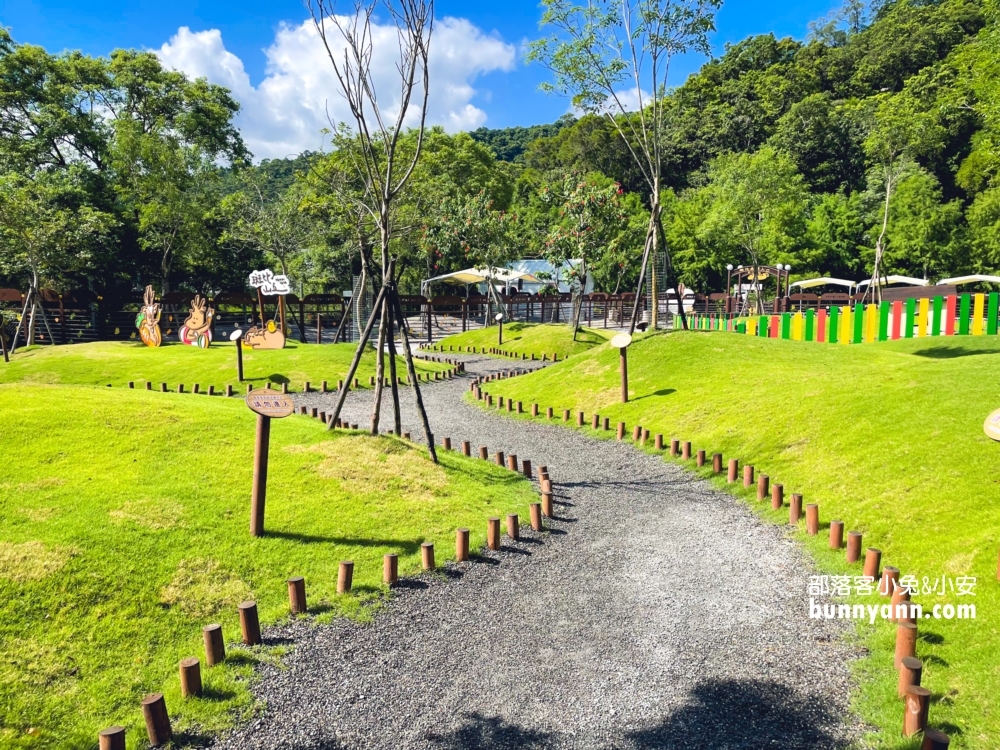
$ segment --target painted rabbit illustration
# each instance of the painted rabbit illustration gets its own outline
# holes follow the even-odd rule
[[[145,287],[144,298],[144,303],[136,319],[136,326],[139,330],[141,340],[149,347],[159,347],[163,341],[159,326],[161,307],[155,301],[155,295],[154,288],[150,285]]]
[[[285,345],[285,335],[279,328],[276,322],[272,320],[267,322],[263,327],[256,326],[248,330],[244,337],[243,342],[245,345],[253,349],[282,349]]]
[[[208,348],[212,340],[211,325],[215,310],[207,305],[207,300],[197,293],[191,303],[189,315],[184,324],[180,329],[178,334],[181,342],[188,345],[197,346],[201,348]]]

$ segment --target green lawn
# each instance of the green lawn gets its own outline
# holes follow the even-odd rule
[[[401,576],[419,570],[421,542],[434,542],[439,565],[453,556],[455,528],[469,526],[474,550],[485,543],[486,517],[511,512],[526,514],[534,495],[527,480],[492,464],[441,452],[441,466],[431,464],[423,448],[390,438],[326,431],[318,421],[297,415],[273,423],[265,538],[251,538],[248,529],[255,417],[240,401],[116,389],[28,384],[0,384],[0,442],[4,453],[0,495],[0,748],[94,748],[98,730],[115,723],[127,726],[130,749],[145,745],[139,700],[151,691],[164,691],[175,729],[191,740],[225,726],[254,706],[247,686],[256,660],[277,658],[276,650],[239,650],[238,602],[256,598],[263,623],[287,617],[287,577],[305,576],[311,612],[324,619],[344,614],[365,618],[382,597],[382,555],[397,552]],[[222,666],[203,670],[206,697],[182,700],[176,665],[183,656],[204,656],[201,627],[212,622],[222,622],[231,658]],[[337,563],[354,560],[354,594],[336,595]],[[171,373],[167,350],[142,354],[161,358],[158,372]],[[212,354],[190,349],[191,356],[211,358]]]
[[[842,519],[847,530],[863,531],[866,545],[881,548],[884,562],[923,579],[976,575],[977,620],[923,620],[917,655],[925,661],[924,684],[933,692],[929,721],[953,735],[952,748],[996,748],[1000,732],[1000,585],[996,577],[1000,544],[1000,445],[984,436],[983,421],[1000,403],[1000,337],[969,337],[843,346],[756,338],[719,332],[682,332],[638,337],[629,350],[630,404],[619,404],[618,352],[606,346],[531,375],[488,385],[490,392],[548,406],[598,413],[658,432],[692,442],[694,447],[742,459],[784,485],[787,499],[794,491],[819,504],[822,526],[819,537],[808,537],[802,524],[795,536],[812,552],[823,572],[861,575],[860,565],[847,566],[843,552],[827,549],[828,520]],[[856,665],[860,687],[856,702],[863,717],[883,729],[871,741],[878,748],[916,748],[899,738],[903,711],[895,692],[897,675],[892,666],[895,624],[857,625],[856,633],[871,655]],[[775,523],[787,523],[787,508],[777,513],[751,499],[739,484],[738,494]],[[928,605],[971,601],[950,594],[914,598]]]
[[[551,360],[553,354],[557,354],[560,359],[586,351],[608,340],[615,332],[595,329],[581,328],[574,343],[572,329],[567,324],[547,324],[511,323],[504,325],[502,350],[518,355],[522,353],[529,355],[534,354],[539,358],[546,354]],[[488,328],[473,330],[445,338],[436,347],[447,351],[449,346],[470,346],[491,348],[498,346],[498,330],[495,325]]]
[[[205,392],[211,384],[222,390],[227,384],[238,386],[235,345],[228,342],[214,344],[206,350],[174,342],[153,349],[137,342],[98,342],[63,346],[39,346],[19,350],[7,365],[0,360],[0,382],[22,382],[105,386],[109,383],[119,388],[134,380],[137,384],[152,381],[156,390],[164,381],[172,391],[182,382],[188,391],[197,382]],[[315,389],[326,379],[332,390],[345,375],[356,349],[356,344],[336,344],[314,345],[289,342],[284,349],[271,351],[244,350],[244,380],[262,386],[265,381],[279,384],[288,383],[291,390],[300,391],[307,379]],[[362,387],[367,387],[376,363],[374,347],[363,355],[357,376]],[[449,365],[414,361],[418,374],[446,370]],[[397,356],[397,374],[406,375],[404,359]]]

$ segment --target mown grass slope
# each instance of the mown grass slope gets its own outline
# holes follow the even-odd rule
[[[491,464],[439,451],[441,465],[431,464],[424,449],[392,438],[326,431],[318,421],[298,416],[273,421],[265,538],[251,538],[248,529],[255,417],[240,400],[85,387],[0,384],[0,442],[4,456],[0,487],[0,746],[7,748],[94,748],[98,730],[115,723],[127,726],[131,748],[145,746],[139,701],[146,692],[164,691],[175,729],[186,742],[225,726],[252,704],[247,685],[256,659],[275,657],[275,652],[239,650],[238,602],[255,598],[264,624],[287,616],[287,578],[304,575],[311,612],[325,618],[343,614],[364,617],[382,596],[382,555],[398,553],[401,576],[419,571],[421,542],[435,542],[439,565],[453,556],[455,528],[469,526],[474,550],[484,544],[487,516],[526,511],[533,494],[526,479]],[[204,670],[205,698],[180,699],[177,660],[193,654],[203,658],[201,626],[222,622],[232,658],[224,665]],[[354,594],[336,595],[337,568],[341,560],[354,560]]]
[[[605,346],[524,377],[489,384],[489,392],[554,407],[598,413],[663,435],[692,441],[694,447],[742,459],[783,484],[787,499],[794,491],[819,504],[822,527],[818,537],[807,537],[801,524],[796,534],[815,556],[823,572],[861,576],[860,565],[846,565],[843,552],[827,548],[828,522],[834,518],[865,534],[865,545],[881,548],[884,563],[922,580],[976,576],[975,598],[952,593],[914,597],[925,605],[975,602],[976,620],[922,620],[917,655],[925,660],[924,685],[932,690],[931,723],[953,734],[952,748],[996,748],[1000,727],[1000,586],[997,580],[997,559],[1000,548],[1000,445],[984,436],[983,421],[1000,403],[1000,339],[993,337],[929,339],[846,346],[763,339],[718,332],[681,332],[638,337],[629,350],[630,404],[621,405],[617,351]],[[855,630],[871,655],[859,663],[859,711],[883,730],[872,741],[881,748],[916,747],[899,739],[902,716],[893,666],[894,623],[859,624]],[[772,513],[769,502],[758,504],[740,485],[736,492],[775,523],[788,523],[787,508]],[[886,600],[871,596],[857,601],[880,603]]]
[[[235,345],[228,342],[214,344],[206,350],[177,343],[167,343],[157,348],[150,348],[139,342],[97,342],[66,346],[38,346],[19,350],[8,364],[0,363],[0,382],[23,382],[106,386],[122,386],[130,382],[152,381],[156,390],[164,381],[172,391],[182,382],[189,391],[196,382],[206,391],[211,384],[221,390],[227,385],[238,386]],[[279,384],[288,383],[292,391],[300,390],[307,379],[316,389],[326,379],[331,389],[345,376],[356,349],[356,344],[335,344],[313,345],[289,342],[283,350],[263,351],[244,350],[244,381],[261,386],[267,381]],[[374,348],[370,348],[363,356],[357,375],[363,388],[368,386],[370,376],[375,374],[376,360]],[[448,365],[415,360],[417,374],[445,370]],[[401,377],[406,375],[404,359],[397,356],[397,372]]]
[[[515,322],[504,325],[502,349],[518,355],[522,353],[529,355],[534,354],[539,358],[546,354],[550,358],[556,353],[560,359],[586,351],[607,341],[615,331],[581,328],[574,342],[572,329],[567,324],[536,324]],[[498,330],[495,325],[488,328],[474,330],[448,337],[439,342],[438,347],[448,351],[448,346],[470,346],[491,348],[498,346]]]

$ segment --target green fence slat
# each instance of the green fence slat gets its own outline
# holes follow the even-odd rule
[[[888,338],[889,330],[889,322],[891,303],[889,302],[882,302],[879,306],[879,317],[878,340],[881,341],[886,341]]]
[[[998,327],[998,314],[1000,314],[1000,293],[996,292],[991,292],[988,296],[987,334],[996,335]]]
[[[840,308],[837,306],[831,306],[828,321],[827,343],[838,343],[838,336],[840,320]]]
[[[805,312],[805,341],[813,341],[815,336],[815,311],[810,309]]]
[[[860,303],[855,306],[853,313],[853,320],[854,326],[852,343],[859,344],[863,342],[864,314],[864,306]]]
[[[769,337],[769,318],[766,316],[760,316],[758,328],[758,335],[761,337]]]
[[[960,335],[969,335],[970,331],[971,307],[972,298],[970,294],[961,294],[960,299],[959,324],[957,333]]]
[[[903,338],[913,338],[914,334],[914,323],[917,313],[917,300],[914,298],[908,298],[906,302],[905,320],[903,322]]]
[[[782,313],[781,320],[780,334],[782,339],[790,339],[791,333],[791,314],[786,312],[787,313]]]
[[[941,336],[941,326],[943,315],[944,298],[940,295],[933,297],[932,320],[931,336]]]

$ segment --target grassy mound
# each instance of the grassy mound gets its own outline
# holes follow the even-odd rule
[[[948,729],[956,748],[995,748],[1000,722],[995,696],[1000,692],[1000,585],[996,581],[1000,528],[1000,445],[984,436],[983,421],[1000,403],[1000,337],[897,341],[859,346],[837,346],[704,332],[640,336],[629,350],[630,404],[619,404],[618,352],[605,346],[532,375],[490,384],[489,392],[547,406],[597,413],[664,435],[692,441],[694,447],[741,459],[784,485],[786,495],[804,493],[804,503],[819,502],[822,525],[818,538],[798,533],[825,573],[861,576],[860,565],[847,566],[843,552],[827,548],[828,520],[843,519],[846,529],[863,531],[866,545],[882,549],[883,561],[932,584],[941,577],[976,576],[975,597],[924,595],[913,598],[924,605],[975,603],[976,620],[926,619],[919,623],[918,656],[925,660],[924,683],[933,693],[930,724]],[[856,627],[871,656],[859,663],[859,707],[864,717],[883,729],[875,743],[884,748],[911,747],[899,740],[902,713],[893,666],[894,624],[880,621]],[[740,483],[738,492],[775,523],[788,523],[788,509],[772,513],[769,503],[757,503]],[[880,604],[887,600],[874,596],[851,601]]]
[[[511,323],[504,325],[502,350],[519,355],[523,353],[529,355],[534,354],[540,358],[543,354],[551,357],[556,353],[560,359],[583,352],[603,343],[611,337],[614,332],[595,329],[581,328],[577,335],[577,340],[573,342],[573,332],[567,324],[547,324]],[[473,330],[445,338],[437,345],[445,350],[451,345],[455,346],[496,347],[498,340],[498,330],[495,325],[489,328]]]
[[[189,390],[197,382],[206,392],[210,384],[221,390],[228,384],[238,387],[235,345],[229,342],[213,344],[207,351],[178,343],[167,343],[155,349],[136,342],[97,342],[67,346],[40,346],[19,350],[8,364],[0,363],[0,383],[21,382],[59,384],[124,386],[128,381],[152,381],[156,390],[163,381],[173,391],[180,382]],[[346,373],[356,349],[356,344],[312,345],[290,342],[284,349],[271,351],[244,350],[244,381],[262,385],[266,381],[289,384],[293,391],[300,390],[307,379],[316,389],[326,379],[332,389]],[[374,347],[363,355],[357,376],[362,387],[367,387],[370,376],[375,374],[376,360]],[[445,370],[449,365],[414,361],[418,374]],[[403,377],[406,373],[403,357],[397,357],[397,373]]]
[[[0,479],[0,747],[94,748],[98,730],[115,723],[128,727],[131,748],[144,744],[139,701],[147,692],[164,691],[175,729],[193,740],[232,721],[235,712],[252,705],[247,683],[256,659],[275,658],[275,651],[230,649],[227,664],[204,670],[205,698],[180,699],[177,660],[193,654],[203,658],[201,626],[221,622],[228,642],[240,640],[236,604],[256,598],[263,623],[287,617],[287,577],[305,576],[311,613],[328,618],[341,614],[365,617],[382,597],[382,555],[398,553],[401,576],[419,571],[421,542],[435,542],[439,564],[453,554],[455,528],[469,526],[474,550],[485,543],[486,517],[526,511],[533,494],[527,480],[492,464],[442,452],[440,466],[431,464],[422,448],[394,439],[326,431],[316,420],[295,416],[273,422],[265,538],[252,538],[248,531],[255,416],[239,401],[137,391],[37,385],[0,385],[0,437],[6,469]],[[354,594],[336,595],[337,568],[340,560],[355,561]]]

